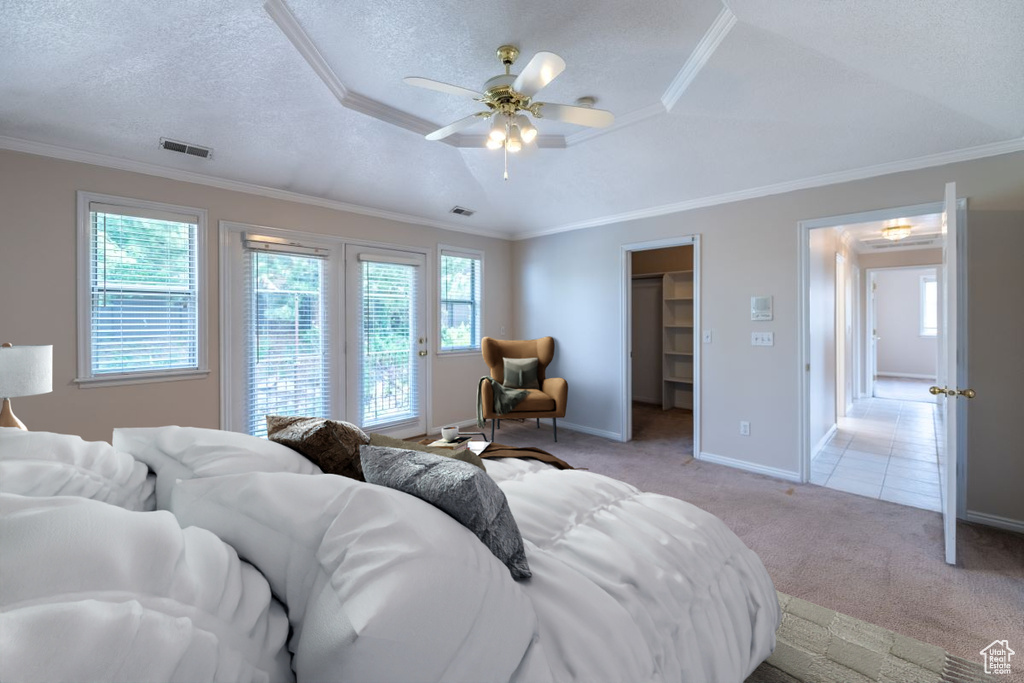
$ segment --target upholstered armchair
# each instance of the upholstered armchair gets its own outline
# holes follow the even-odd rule
[[[482,416],[491,421],[491,437],[493,441],[495,424],[500,428],[500,419],[536,418],[538,428],[540,418],[552,418],[554,438],[557,442],[557,418],[565,416],[568,388],[566,379],[546,377],[545,370],[553,359],[554,351],[554,340],[551,336],[530,340],[501,340],[485,337],[481,341],[483,358],[490,370],[490,377],[500,383],[504,382],[504,358],[538,358],[537,372],[540,389],[529,389],[527,396],[510,413],[498,414],[494,412],[493,390],[490,382],[483,382],[481,389]]]

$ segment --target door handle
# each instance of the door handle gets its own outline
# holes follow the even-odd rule
[[[419,356],[427,356],[428,354],[429,353],[425,350],[420,350],[419,352]]]
[[[951,397],[955,397],[959,395],[966,397],[964,398],[972,399],[976,396],[976,392],[972,389],[959,390],[955,389],[951,389],[944,387],[933,386],[929,388],[929,392],[933,395],[945,395]]]

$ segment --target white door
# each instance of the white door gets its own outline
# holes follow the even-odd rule
[[[349,419],[367,430],[383,432],[402,438],[426,433],[426,375],[428,348],[425,307],[425,255],[379,248],[350,247],[347,256],[347,315]]]
[[[956,565],[957,474],[958,452],[957,429],[957,401],[974,394],[965,388],[957,389],[957,364],[958,318],[959,303],[957,293],[958,265],[957,236],[958,232],[956,190],[955,183],[947,183],[945,190],[945,208],[943,214],[944,247],[942,268],[939,274],[939,353],[937,378],[938,384],[931,392],[938,397],[936,430],[941,500],[944,525],[945,562]]]

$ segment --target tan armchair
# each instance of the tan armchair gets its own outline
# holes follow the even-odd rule
[[[491,438],[493,442],[495,423],[500,429],[500,419],[505,418],[536,418],[538,429],[540,418],[552,418],[554,439],[557,443],[557,418],[565,416],[568,389],[566,380],[561,378],[546,378],[545,371],[554,356],[554,339],[549,336],[532,340],[501,340],[485,337],[481,341],[483,357],[490,370],[490,377],[499,382],[504,382],[504,358],[538,358],[538,378],[541,389],[528,389],[529,395],[509,413],[499,414],[494,413],[493,390],[489,382],[483,382],[481,397],[483,417],[491,420]]]

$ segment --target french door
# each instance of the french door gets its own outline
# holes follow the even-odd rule
[[[381,248],[349,246],[346,257],[348,418],[367,430],[386,432],[399,438],[427,432],[425,384],[428,349],[425,298],[425,255]]]

